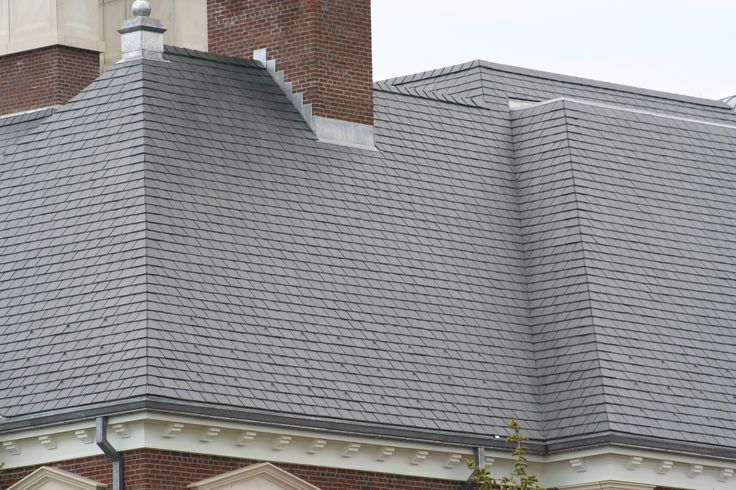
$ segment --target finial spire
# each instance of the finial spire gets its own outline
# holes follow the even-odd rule
[[[131,7],[134,18],[125,21],[122,28],[118,31],[121,35],[122,47],[122,62],[139,59],[146,59],[163,61],[164,45],[164,32],[166,31],[158,20],[150,19],[151,6],[148,0],[136,0]]]
[[[151,13],[151,6],[149,1],[145,0],[136,0],[132,6],[132,12],[134,17],[149,17]]]

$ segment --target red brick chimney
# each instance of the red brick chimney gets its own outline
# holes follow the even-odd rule
[[[373,103],[372,91],[371,13],[370,0],[208,0],[208,40],[210,52],[231,56],[251,58],[255,50],[267,49],[267,59],[276,61],[276,70],[284,72],[286,81],[293,83],[293,93],[303,94],[303,104],[310,104],[314,123],[310,123],[320,139],[328,141],[357,137],[356,146],[372,146]],[[370,131],[370,143],[364,138]]]
[[[46,47],[0,56],[0,115],[25,111],[63,104],[76,95],[100,75],[100,56],[98,52],[59,45]]]

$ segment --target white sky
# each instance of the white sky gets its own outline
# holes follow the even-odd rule
[[[736,0],[372,0],[374,78],[378,80],[460,63],[478,58],[500,63],[714,99],[736,94]]]

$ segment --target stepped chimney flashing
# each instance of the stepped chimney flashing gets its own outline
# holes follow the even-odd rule
[[[164,49],[164,34],[166,30],[159,20],[150,19],[151,7],[149,2],[145,0],[137,0],[132,7],[134,18],[124,21],[122,28],[118,31],[121,35],[122,51],[122,59],[118,62],[123,62],[140,59],[145,59],[159,61],[165,61],[163,57]]]
[[[364,124],[314,115],[312,104],[304,104],[304,93],[293,93],[293,84],[286,81],[286,74],[282,71],[277,71],[277,60],[269,60],[266,48],[253,51],[253,60],[266,69],[284,92],[318,138],[322,142],[371,150],[376,150],[374,142],[374,129],[372,125]]]
[[[298,110],[320,141],[365,149],[374,149],[371,25],[371,0],[208,0],[208,48],[210,52],[240,58],[253,58],[265,66]]]

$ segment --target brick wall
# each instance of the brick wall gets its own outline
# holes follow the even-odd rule
[[[251,460],[144,449],[124,453],[125,479],[125,490],[184,490],[188,484],[259,462]],[[463,487],[461,482],[430,479],[360,471],[336,469],[301,465],[275,463],[280,467],[324,490],[459,490]],[[48,465],[111,485],[111,464],[104,456],[100,456],[50,464]],[[5,470],[0,473],[0,489],[4,489],[31,473],[37,466]]]
[[[295,92],[304,94],[304,102],[313,104],[313,115],[366,124],[373,124],[372,83],[371,21],[370,0],[208,0],[208,39],[210,52],[249,59],[255,49],[267,48],[269,59],[277,59],[277,69],[285,72],[286,80],[293,82]]]
[[[66,103],[99,76],[100,72],[99,56],[97,52],[56,45],[30,51],[0,56],[0,115]]]

